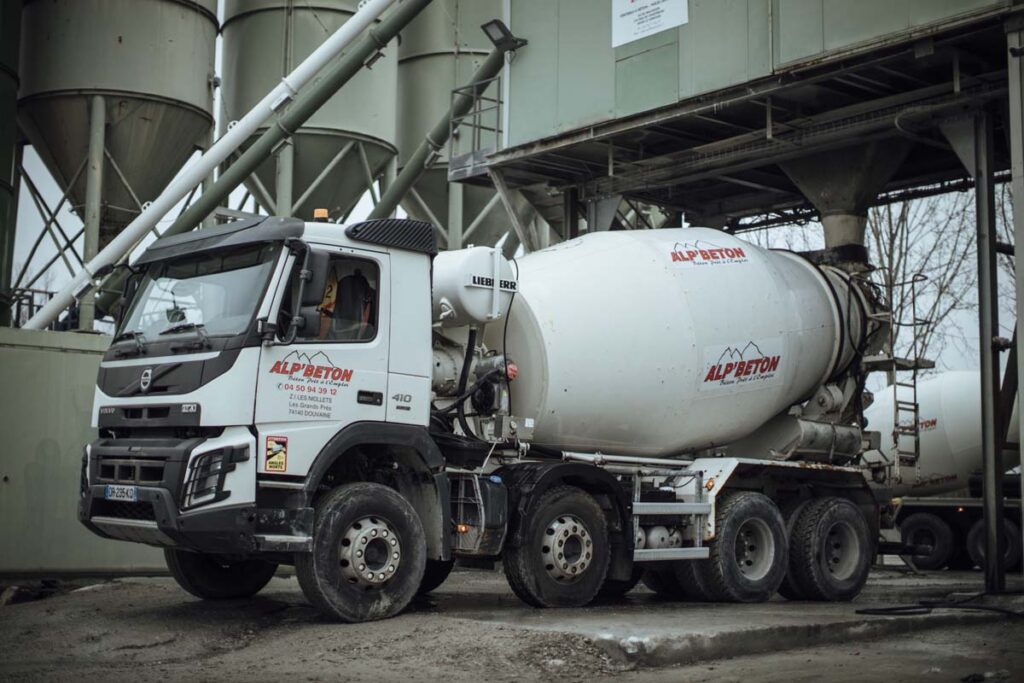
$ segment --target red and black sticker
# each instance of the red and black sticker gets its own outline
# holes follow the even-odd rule
[[[288,438],[281,436],[268,436],[266,440],[265,463],[264,468],[266,472],[283,473],[287,471],[287,460]]]

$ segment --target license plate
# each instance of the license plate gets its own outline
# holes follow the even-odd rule
[[[134,502],[138,501],[137,491],[137,487],[133,486],[113,485],[106,485],[104,497],[108,500]]]

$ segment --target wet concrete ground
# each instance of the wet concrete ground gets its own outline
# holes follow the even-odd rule
[[[980,574],[943,572],[922,578],[889,571],[875,573],[863,595],[853,604],[790,603],[780,599],[764,605],[714,605],[664,602],[641,587],[624,599],[579,610],[537,610],[524,606],[512,595],[499,572],[458,571],[436,593],[417,601],[407,613],[388,621],[351,625],[328,622],[307,604],[294,578],[278,578],[253,600],[207,603],[194,599],[166,578],[128,579],[99,583],[43,600],[0,607],[0,679],[27,680],[297,680],[537,680],[624,677],[628,680],[875,680],[958,680],[973,673],[1024,681],[1024,622],[991,614],[944,610],[925,616],[887,618],[856,615],[859,607],[890,605],[980,590]],[[1024,610],[1023,599],[1010,597],[998,602]]]

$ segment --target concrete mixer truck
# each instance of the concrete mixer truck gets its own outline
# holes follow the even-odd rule
[[[350,622],[389,617],[445,580],[455,561],[500,561],[514,594],[533,606],[578,606],[631,589],[640,577],[664,595],[722,601],[761,602],[776,593],[813,600],[851,600],[865,582],[888,490],[873,484],[858,461],[868,439],[859,422],[865,363],[887,335],[884,311],[866,280],[796,253],[763,250],[717,230],[683,229],[589,234],[509,262],[498,248],[475,247],[438,254],[431,224],[408,220],[374,220],[344,226],[285,218],[258,218],[156,240],[131,267],[118,328],[99,370],[93,415],[99,437],[84,448],[79,509],[81,522],[101,536],[163,547],[170,572],[186,591],[205,599],[244,597],[260,591],[281,564],[293,565],[307,599],[331,617]]]
[[[981,440],[980,377],[978,371],[955,371],[941,374],[920,383],[918,387],[920,457],[916,465],[904,469],[900,480],[891,483],[897,511],[895,517],[903,542],[925,551],[911,557],[918,569],[967,569],[984,564],[984,531],[980,482],[982,466]],[[1009,571],[1019,566],[1022,555],[1020,484],[1018,475],[1007,475],[1003,492],[1005,528],[1004,564]],[[878,393],[873,404],[864,411],[867,425],[883,434],[881,449],[865,453],[864,461],[876,464],[887,461],[896,414],[893,409],[896,394],[889,389]],[[1009,471],[1020,464],[1018,419],[1015,406],[1009,425],[1007,448],[1002,455],[1004,465]]]

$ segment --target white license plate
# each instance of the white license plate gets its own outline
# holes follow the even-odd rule
[[[104,498],[108,500],[134,502],[138,501],[137,491],[137,487],[133,486],[113,485],[107,485],[105,488]]]

